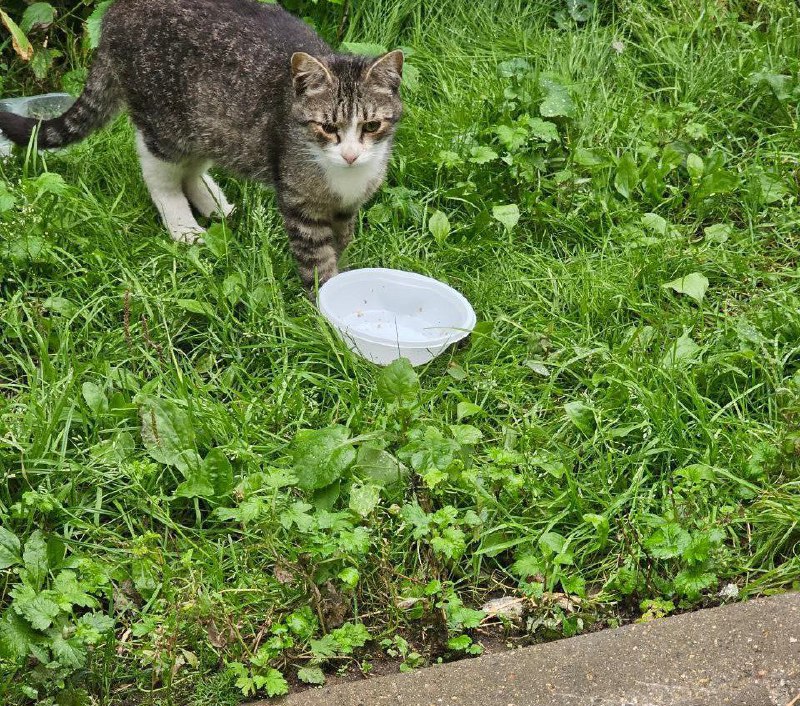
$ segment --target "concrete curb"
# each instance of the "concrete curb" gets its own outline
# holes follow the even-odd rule
[[[460,662],[409,673],[373,679],[293,694],[278,703],[288,706],[542,706],[800,706],[800,592],[700,611]]]

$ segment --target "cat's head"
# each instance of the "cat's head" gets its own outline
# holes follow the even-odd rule
[[[291,71],[294,89],[292,117],[302,128],[307,148],[314,158],[326,167],[355,168],[366,167],[387,159],[395,129],[402,112],[402,105],[399,93],[403,64],[403,54],[398,49],[375,59],[358,56],[340,55],[314,57],[300,51],[291,57]]]

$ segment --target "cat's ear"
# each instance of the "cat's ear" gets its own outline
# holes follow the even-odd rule
[[[333,79],[326,65],[320,60],[304,52],[295,52],[291,58],[291,71],[293,83],[297,95],[321,90],[333,84]]]
[[[364,81],[386,86],[396,91],[399,87],[402,77],[404,58],[402,50],[395,50],[385,54],[374,61],[367,70]]]

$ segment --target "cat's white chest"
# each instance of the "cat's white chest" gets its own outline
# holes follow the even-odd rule
[[[374,190],[377,184],[383,178],[384,164],[376,159],[362,166],[344,166],[328,165],[325,170],[327,184],[330,191],[341,199],[344,206],[350,206],[362,203]]]

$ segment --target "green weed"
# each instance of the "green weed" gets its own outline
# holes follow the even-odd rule
[[[175,246],[163,234],[138,173],[126,119],[59,154],[22,153],[0,164],[0,674],[0,697],[5,703],[230,704],[248,695],[274,695],[391,657],[407,668],[479,653],[485,634],[500,622],[480,610],[486,597],[515,596],[525,605],[521,618],[505,621],[506,634],[535,641],[789,588],[799,582],[800,302],[797,197],[800,15],[794,2],[488,2],[372,0],[363,2],[294,5],[333,40],[407,49],[406,110],[387,186],[366,211],[348,256],[351,266],[387,266],[424,272],[455,285],[472,301],[481,320],[469,341],[416,372],[402,362],[381,371],[351,354],[302,295],[271,195],[257,185],[226,180],[225,187],[240,208],[235,222],[212,226],[205,248]],[[80,78],[90,43],[79,24],[94,8],[87,4],[49,28],[47,85]],[[6,45],[4,91],[40,85]]]

